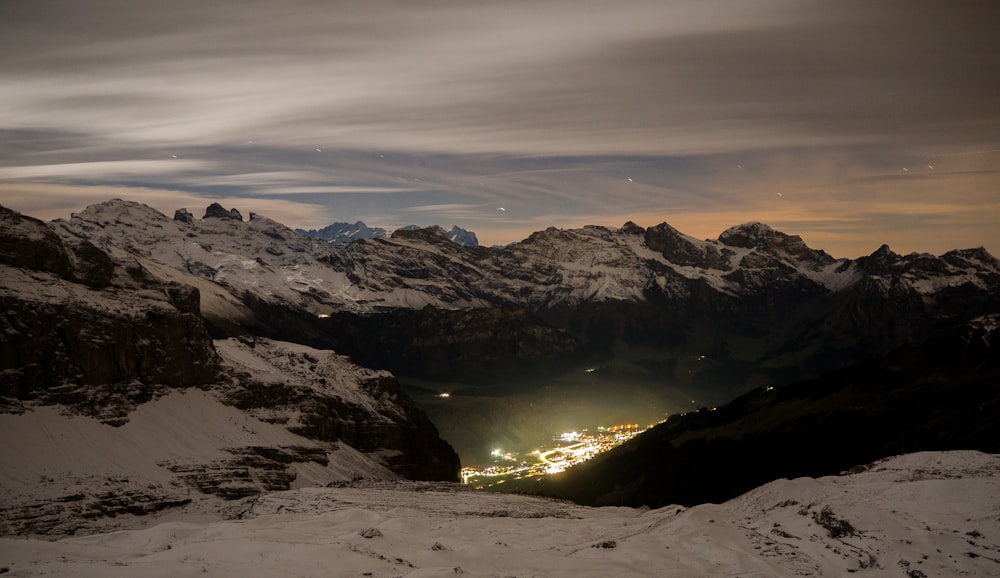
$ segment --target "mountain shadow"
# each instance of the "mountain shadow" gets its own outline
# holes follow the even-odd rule
[[[590,505],[660,506],[721,502],[774,479],[830,475],[895,454],[932,450],[972,449],[994,453],[1000,451],[1000,316],[994,314],[941,332],[920,345],[900,349],[883,358],[867,360],[816,379],[787,386],[762,386],[719,408],[708,408],[674,417],[608,453],[538,484],[534,491]]]

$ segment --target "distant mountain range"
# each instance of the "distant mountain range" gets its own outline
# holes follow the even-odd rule
[[[371,228],[361,221],[354,222],[356,223],[336,222],[317,230],[294,229],[298,233],[311,238],[324,240],[334,245],[342,245],[358,239],[379,239],[386,238],[388,234],[387,230],[379,227]]]
[[[317,230],[294,229],[297,233],[312,238],[325,240],[333,245],[343,245],[359,239],[385,239],[388,235],[387,230],[379,227],[371,228],[361,221],[355,223],[337,222]],[[444,234],[452,241],[463,246],[475,247],[479,244],[475,233],[468,231],[457,226],[454,226]],[[410,225],[400,229],[409,231],[416,230],[421,227]]]

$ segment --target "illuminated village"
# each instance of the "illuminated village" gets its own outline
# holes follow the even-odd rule
[[[501,449],[495,449],[490,453],[494,463],[489,465],[464,467],[461,472],[463,483],[473,485],[479,489],[488,489],[510,481],[558,473],[607,451],[645,431],[651,426],[643,427],[638,424],[621,424],[605,427],[600,425],[594,433],[588,430],[565,432],[553,437],[552,446],[536,449],[525,455],[512,451]]]

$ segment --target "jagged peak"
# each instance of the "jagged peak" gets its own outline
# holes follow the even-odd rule
[[[447,232],[440,225],[433,225],[426,227],[421,227],[414,225],[410,225],[397,229],[391,234],[390,238],[394,239],[399,238],[442,238],[450,242]]]
[[[219,203],[213,203],[207,208],[203,219],[212,218],[217,218],[237,220],[242,221],[243,219],[241,214],[237,209],[233,208],[228,211],[222,207]]]
[[[986,250],[985,247],[980,246],[976,248],[960,249],[950,251],[941,256],[942,260],[954,265],[961,266],[966,266],[972,264],[976,264],[986,265],[995,269],[1000,269],[1000,261]]]
[[[646,229],[638,225],[630,220],[621,227],[621,231],[626,234],[633,235],[642,235],[646,233]]]
[[[180,208],[175,211],[174,217],[174,221],[190,224],[194,224],[194,216],[185,208]]]
[[[447,237],[452,241],[463,246],[475,247],[479,245],[478,239],[475,233],[467,230],[456,225],[453,225],[451,229],[447,231]]]
[[[901,256],[892,251],[888,244],[882,244],[876,251],[872,253],[869,257],[873,258],[884,259],[888,258],[897,259],[901,258]]]

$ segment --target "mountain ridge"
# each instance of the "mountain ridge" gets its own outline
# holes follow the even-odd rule
[[[951,251],[941,256],[895,254],[886,246],[860,259],[836,259],[764,224],[750,223],[729,228],[715,240],[696,240],[665,223],[644,229],[630,222],[618,229],[596,226],[568,230],[549,228],[503,248],[465,247],[450,241],[444,229],[396,230],[389,239],[362,239],[339,247],[300,235],[281,224],[251,212],[249,221],[220,218],[174,220],[138,203],[116,200],[92,206],[68,220],[52,221],[51,228],[64,238],[131,255],[171,278],[200,286],[203,313],[218,338],[251,331],[276,339],[315,345],[329,344],[363,364],[417,377],[433,377],[424,367],[407,367],[403,359],[364,354],[378,349],[378,326],[399,326],[392,316],[424,317],[423,331],[444,332],[433,311],[494,310],[521,323],[518,311],[526,311],[538,333],[548,333],[557,339],[536,344],[555,370],[601,362],[601,353],[614,343],[626,348],[644,341],[661,344],[657,352],[638,352],[645,367],[675,368],[664,376],[691,385],[715,382],[734,392],[755,382],[803,378],[922,339],[951,321],[1000,310],[1000,262],[982,248]],[[461,330],[451,337],[457,379],[470,378],[459,359],[468,357]],[[686,373],[686,360],[707,354],[723,365]],[[415,337],[393,349],[400,355],[424,347]],[[575,351],[566,351],[566,336],[581,344]]]

